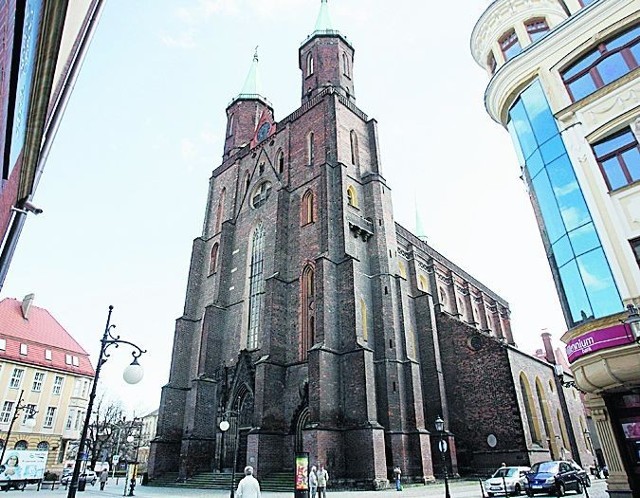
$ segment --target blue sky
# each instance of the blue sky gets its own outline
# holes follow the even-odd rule
[[[34,201],[45,213],[28,220],[2,296],[20,298],[34,291],[36,305],[47,308],[90,353],[95,364],[108,306],[113,303],[118,334],[150,350],[143,359],[147,374],[140,386],[128,387],[119,379],[131,356],[121,347],[103,368],[103,385],[138,414],[157,408],[162,384],[167,383],[175,320],[182,314],[192,240],[201,234],[209,177],[222,155],[226,106],[242,87],[256,44],[259,48],[262,91],[273,104],[277,121],[299,107],[301,82],[296,51],[314,26],[320,0],[109,0],[62,123]],[[462,9],[460,3],[368,0],[329,0],[333,23],[355,45],[355,92],[358,106],[379,123],[382,171],[392,190],[396,221],[413,230],[415,223],[415,198],[431,245],[510,302],[515,340],[523,350],[531,352],[540,347],[540,331],[546,327],[558,340],[565,328],[539,235],[509,137],[484,111],[483,94],[489,78],[470,56],[469,35],[488,1],[469,0]]]

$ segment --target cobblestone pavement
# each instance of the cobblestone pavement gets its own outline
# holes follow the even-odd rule
[[[327,491],[327,498],[398,498],[439,497],[444,498],[444,486],[442,482],[425,486],[412,486],[406,487],[400,493],[394,490],[374,491]],[[219,490],[204,490],[137,486],[133,494],[140,498],[160,498],[169,497],[200,498],[220,498],[229,496],[229,491]],[[86,491],[77,493],[77,498],[108,498],[124,496],[124,482],[121,478],[118,483],[111,479],[103,492],[99,490],[99,485],[87,486]],[[14,490],[5,493],[0,491],[0,496],[20,498],[64,498],[68,493],[64,488],[54,490],[44,489],[37,491],[35,487],[30,486],[22,492]],[[479,481],[452,481],[450,488],[451,498],[482,498]],[[589,498],[608,498],[605,480],[593,480],[593,486],[587,489]],[[293,498],[294,492],[263,492],[263,498]],[[572,492],[568,492],[567,497],[577,496],[587,498],[587,494],[577,495]]]

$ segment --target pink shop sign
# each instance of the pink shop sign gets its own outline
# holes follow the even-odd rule
[[[583,355],[633,342],[632,334],[624,323],[603,329],[593,331],[576,338],[567,343],[566,347],[566,351],[569,362],[572,363]]]

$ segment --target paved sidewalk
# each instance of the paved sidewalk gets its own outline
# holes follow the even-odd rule
[[[327,498],[422,498],[427,497],[444,498],[444,486],[442,482],[425,486],[412,486],[406,487],[400,493],[394,490],[374,491],[327,491]],[[145,486],[137,486],[133,494],[140,498],[164,498],[168,497],[201,498],[220,498],[229,496],[229,490],[202,490],[175,488],[164,488]],[[110,479],[104,491],[100,491],[99,485],[87,486],[86,491],[77,493],[77,498],[105,498],[122,497],[124,492],[124,482],[121,478],[116,486],[115,480]],[[4,496],[8,498],[65,498],[68,492],[63,488],[54,490],[42,489],[38,492],[33,486],[29,486],[24,492],[13,490],[5,493],[0,491],[0,498]],[[479,482],[469,481],[453,481],[450,486],[451,498],[478,498],[482,496]],[[606,491],[606,480],[593,480],[593,486],[587,489],[589,498],[608,498]],[[263,497],[268,498],[293,498],[294,492],[264,492]],[[578,496],[586,498],[587,494],[577,495],[569,491],[567,497]]]

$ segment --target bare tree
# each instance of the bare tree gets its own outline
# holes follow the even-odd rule
[[[111,464],[110,455],[114,454],[114,449],[117,445],[116,437],[120,437],[122,423],[125,419],[120,404],[106,399],[103,393],[94,409],[88,430],[87,439],[87,450],[90,455],[90,467],[95,470],[95,466],[98,461],[107,461]]]

